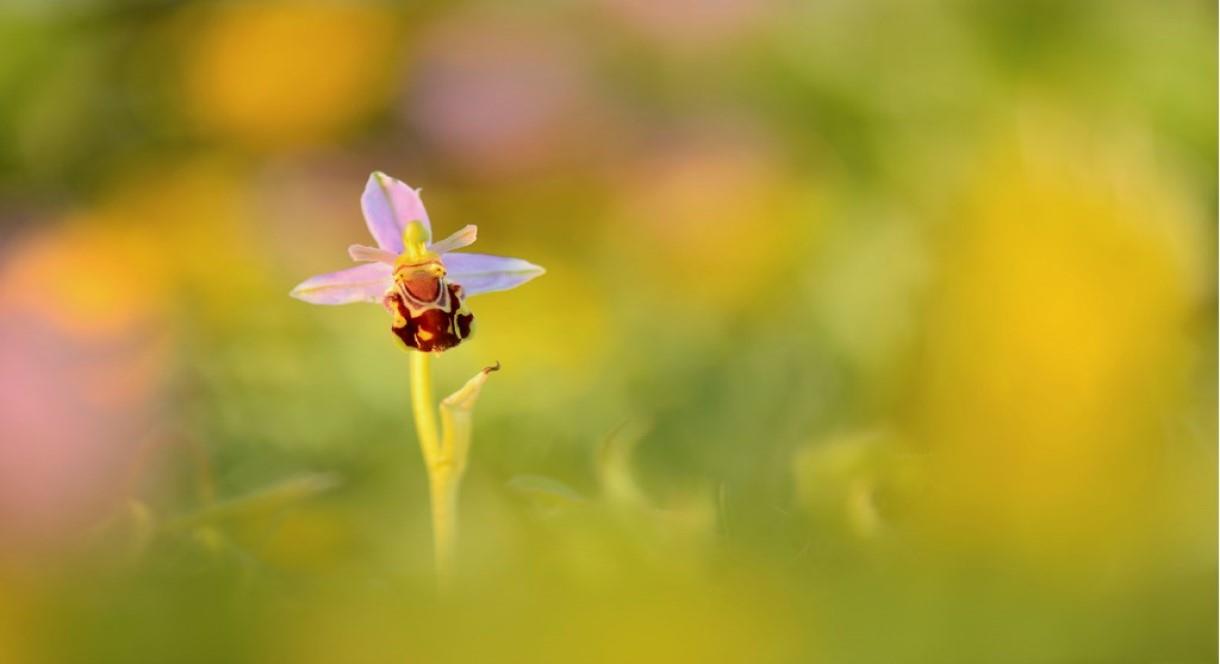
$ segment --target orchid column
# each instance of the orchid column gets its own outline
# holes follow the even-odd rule
[[[443,586],[448,581],[457,530],[457,504],[461,479],[466,467],[470,440],[470,412],[487,375],[499,365],[482,370],[462,388],[441,402],[439,428],[432,394],[431,357],[459,344],[473,333],[474,317],[464,300],[478,294],[514,288],[544,273],[544,269],[521,259],[455,252],[475,242],[478,229],[472,224],[433,244],[430,221],[417,190],[376,171],[370,177],[361,200],[365,220],[377,246],[350,245],[349,257],[364,264],[305,280],[290,295],[309,303],[333,305],[361,302],[381,303],[392,317],[391,331],[410,354],[413,417],[429,480],[437,575]]]

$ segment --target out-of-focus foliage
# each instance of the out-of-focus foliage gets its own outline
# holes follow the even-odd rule
[[[987,0],[826,2],[593,0],[578,3],[166,2],[155,0],[12,0],[0,7],[0,662],[728,661],[732,662],[1214,662],[1216,641],[1216,13],[1205,2]],[[369,171],[383,170],[422,188],[438,234],[478,223],[479,251],[528,257],[549,273],[519,290],[472,299],[478,334],[435,362],[442,395],[497,360],[475,415],[455,589],[438,599],[431,576],[427,489],[409,417],[406,359],[377,306],[309,307],[286,295],[305,276],[346,266],[345,246],[367,241],[357,199]]]

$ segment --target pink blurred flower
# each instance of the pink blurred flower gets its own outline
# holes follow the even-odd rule
[[[578,46],[559,36],[558,31],[519,22],[470,19],[440,26],[425,39],[406,98],[405,114],[425,143],[447,161],[473,176],[492,178],[510,176],[567,163],[587,151],[606,132],[598,130],[605,104],[597,100]]]
[[[60,546],[78,538],[112,511],[129,494],[131,480],[145,450],[160,373],[163,346],[148,291],[139,286],[136,273],[121,257],[108,254],[112,244],[99,235],[62,232],[17,243],[0,261],[0,395],[0,540],[7,548]],[[75,275],[75,283],[60,275]]]

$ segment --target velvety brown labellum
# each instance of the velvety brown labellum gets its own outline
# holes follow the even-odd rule
[[[386,301],[396,314],[391,330],[406,346],[425,352],[434,352],[446,350],[455,346],[470,336],[473,326],[473,314],[462,306],[461,298],[465,295],[459,285],[437,281],[448,289],[447,307],[433,306],[413,314],[400,293],[396,290],[387,294]]]

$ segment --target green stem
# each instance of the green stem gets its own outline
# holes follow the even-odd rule
[[[444,445],[439,437],[435,405],[433,400],[430,362],[432,356],[423,352],[411,352],[411,390],[414,419],[429,482],[434,550],[434,560],[438,583],[442,591],[448,587],[458,526],[457,501],[461,474],[452,456],[453,450]]]
[[[431,365],[431,356],[425,352],[413,351],[410,353],[411,375],[411,391],[413,414],[422,454],[427,466],[431,467],[440,454],[438,429],[432,392]]]
[[[434,542],[434,556],[438,586],[443,593],[448,589],[452,575],[453,554],[456,541],[458,524],[458,497],[461,478],[447,465],[429,471],[429,482]]]

